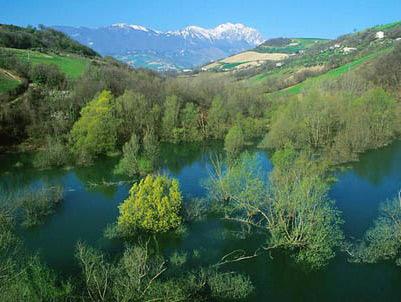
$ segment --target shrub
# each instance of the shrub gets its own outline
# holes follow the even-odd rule
[[[115,169],[115,173],[125,175],[131,177],[139,173],[138,153],[140,148],[139,141],[137,135],[133,132],[130,139],[123,147],[123,155],[121,159]]]
[[[40,84],[45,85],[51,88],[61,88],[66,81],[64,73],[62,73],[57,65],[51,64],[38,64],[33,66],[30,73],[30,77],[33,82]]]
[[[234,157],[238,155],[243,149],[245,145],[245,139],[244,134],[242,128],[238,125],[236,125],[231,128],[230,129],[227,134],[224,141],[224,147],[227,152],[229,155]]]
[[[212,293],[213,298],[238,299],[243,299],[249,296],[249,295],[254,289],[249,277],[244,276],[233,272],[224,273],[215,272],[210,275],[208,282],[210,286]]]
[[[49,137],[44,150],[39,152],[35,155],[33,163],[34,167],[42,169],[52,167],[61,167],[65,165],[69,162],[69,152],[65,145],[59,140],[54,138]]]
[[[22,211],[22,225],[26,227],[32,227],[43,223],[43,219],[49,215],[53,213],[55,206],[62,200],[63,192],[63,187],[58,186],[48,188],[44,187],[36,191],[32,192],[26,192],[21,198],[20,203],[20,207]]]
[[[379,216],[376,220],[373,227],[367,231],[361,243],[355,246],[351,260],[357,262],[375,263],[379,261],[388,260],[392,260],[399,264],[401,260],[401,198],[393,198],[395,199],[383,203],[380,207],[380,212]]]
[[[72,287],[70,283],[66,282],[61,282],[56,278],[56,274],[41,263],[38,257],[32,257],[27,259],[18,259],[14,268],[7,276],[6,280],[4,282],[0,282],[0,300],[5,302],[20,301],[67,301],[71,297],[72,291]]]
[[[118,221],[118,226],[124,231],[138,228],[147,231],[156,233],[160,232],[164,232],[177,227],[181,224],[180,212],[182,207],[182,196],[179,188],[179,184],[177,180],[167,178],[166,176],[153,176],[149,175],[131,187],[129,197],[119,206],[120,214]]]
[[[211,268],[201,268],[188,272],[184,270],[188,255],[184,253],[180,254],[176,253],[171,258],[172,267],[167,267],[166,262],[160,255],[151,253],[148,244],[135,246],[126,248],[121,258],[115,263],[107,261],[103,253],[79,242],[77,249],[76,256],[81,266],[85,290],[81,300],[104,301],[202,301],[211,301],[215,299],[245,299],[254,289],[248,277],[243,276],[236,273],[223,273]]]

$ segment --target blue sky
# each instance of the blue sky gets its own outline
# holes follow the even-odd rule
[[[332,38],[345,33],[351,32],[355,29],[359,30],[371,26],[401,20],[401,0],[336,0],[332,1],[316,0],[250,0],[246,1],[238,0],[142,0],[123,0],[119,1],[93,0],[0,0],[0,23],[10,23],[18,25],[64,25],[97,27],[119,22],[142,25],[163,31],[182,28],[188,25],[197,25],[208,28],[226,22],[240,22],[257,29],[267,38],[280,36],[295,37],[325,37]]]

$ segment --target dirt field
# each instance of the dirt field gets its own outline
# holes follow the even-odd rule
[[[253,51],[248,51],[226,58],[220,62],[227,63],[247,62],[252,61],[279,61],[287,58],[289,54],[277,53],[261,53]]]

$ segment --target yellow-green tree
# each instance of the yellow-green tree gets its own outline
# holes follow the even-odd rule
[[[70,140],[73,152],[83,160],[86,159],[91,159],[97,155],[109,152],[114,151],[117,137],[118,120],[113,116],[114,100],[111,92],[105,90],[100,93],[100,95],[91,101],[82,109],[80,119],[74,124],[70,134]]]
[[[178,181],[164,176],[155,176],[149,175],[131,187],[129,197],[119,206],[120,214],[118,221],[118,227],[124,231],[129,231],[137,229],[141,229],[155,233],[165,232],[171,229],[178,227],[182,221],[180,214],[182,206],[182,196],[180,190]]]

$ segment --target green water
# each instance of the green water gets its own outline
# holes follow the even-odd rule
[[[47,264],[63,275],[72,276],[78,272],[77,264],[74,259],[74,248],[78,239],[105,250],[110,255],[117,255],[123,248],[123,242],[104,239],[103,232],[107,225],[114,222],[118,214],[117,206],[126,198],[130,184],[125,182],[114,186],[102,185],[103,181],[114,182],[121,180],[112,175],[112,170],[118,158],[101,159],[93,167],[39,171],[30,166],[30,155],[9,155],[0,155],[0,184],[10,190],[28,186],[38,186],[44,183],[61,184],[65,190],[64,201],[42,226],[30,230],[18,229],[19,233],[23,239],[26,247],[33,252],[38,252]],[[226,267],[249,275],[256,288],[255,294],[249,300],[254,301],[401,301],[401,270],[390,263],[384,263],[371,265],[351,264],[346,261],[345,255],[340,254],[322,271],[309,273],[296,266],[284,255],[277,254],[271,255],[264,255]],[[372,224],[377,214],[378,206],[382,201],[394,197],[401,186],[401,143],[398,142],[388,147],[370,152],[362,156],[360,161],[350,165],[348,169],[337,173],[338,180],[333,186],[329,194],[341,211],[345,222],[343,228],[347,238],[359,238]],[[175,250],[184,251],[199,250],[204,264],[216,263],[222,256],[235,249],[241,248],[252,254],[262,241],[258,237],[244,239],[233,237],[230,233],[234,226],[216,217],[209,217],[205,221],[189,224],[187,234],[180,236],[165,236],[159,239],[161,251],[167,256]],[[191,198],[204,196],[206,192],[202,184],[209,174],[211,167],[210,156],[219,152],[223,149],[218,144],[209,146],[179,145],[167,145],[163,147],[162,172],[178,178],[186,201]],[[266,153],[257,151],[266,172],[271,170],[271,164]],[[22,163],[22,167],[14,166],[18,162]]]

